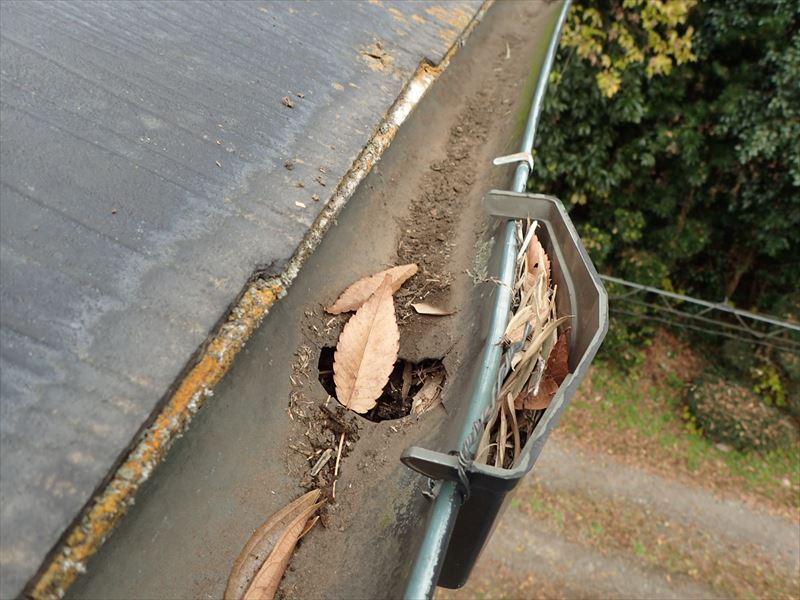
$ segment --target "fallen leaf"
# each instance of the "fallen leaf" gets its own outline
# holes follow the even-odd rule
[[[287,96],[286,96],[282,98],[282,101],[283,105],[289,108],[293,108],[294,106],[294,102]]]
[[[339,338],[334,356],[334,379],[338,401],[347,408],[363,414],[374,407],[389,379],[399,352],[399,331],[396,319],[392,294],[394,282],[391,275],[387,273],[381,286],[358,310],[345,326]]]
[[[546,286],[544,286],[549,288],[551,267],[549,258],[537,236],[534,234],[528,247],[528,251],[527,255],[529,272],[536,277],[540,272],[544,273]]]
[[[438,316],[445,316],[452,315],[455,311],[446,309],[439,307],[426,303],[412,303],[411,305],[418,314]]]
[[[569,373],[568,358],[567,332],[563,332],[558,338],[548,358],[545,373],[551,376],[559,386]]]
[[[308,520],[318,509],[324,503],[318,503],[306,509],[298,515],[291,522],[284,530],[280,538],[272,551],[264,562],[245,593],[241,600],[271,600],[276,593],[284,573],[291,559],[295,547],[307,524]]]
[[[228,580],[224,596],[225,600],[239,600],[245,593],[256,575],[262,564],[274,549],[289,524],[300,514],[314,506],[320,495],[320,490],[313,490],[292,502],[274,514],[257,529],[245,545],[234,564]]]
[[[547,408],[558,390],[559,386],[551,376],[545,376],[541,382],[537,394],[530,393],[519,398],[515,403],[515,407],[527,410],[537,410]]]
[[[301,539],[310,532],[321,518],[317,515],[316,515],[306,523],[306,526],[300,534],[299,539]]]
[[[382,284],[388,274],[391,278],[391,293],[396,292],[402,284],[415,274],[418,269],[416,264],[412,263],[391,268],[363,278],[350,285],[339,297],[334,304],[325,310],[332,315],[356,310],[369,299]]]
[[[509,394],[506,397],[506,404],[503,409],[507,409],[511,417],[512,423],[512,429],[514,445],[514,453],[513,462],[516,463],[521,451],[521,442],[519,430],[519,425],[516,416],[513,397]]]
[[[536,410],[547,408],[557,391],[569,372],[567,335],[563,332],[558,338],[549,355],[542,380],[536,394],[522,392],[515,402],[515,409]]]
[[[412,402],[411,413],[417,416],[421,415],[435,406],[437,400],[441,394],[444,375],[440,373],[428,378],[420,389],[413,397]]]

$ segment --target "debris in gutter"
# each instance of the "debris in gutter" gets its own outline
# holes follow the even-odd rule
[[[455,311],[432,305],[424,302],[412,303],[411,306],[418,314],[434,316],[448,316],[454,314]]]
[[[333,449],[329,448],[323,452],[323,453],[311,469],[310,473],[312,477],[316,477],[321,470],[327,463],[333,455]]]
[[[392,275],[386,274],[384,280],[373,294],[358,309],[355,314],[346,324],[339,338],[334,358],[334,378],[338,401],[346,408],[364,414],[375,406],[392,372],[399,350],[399,330],[396,319],[393,300]]]
[[[530,436],[569,372],[568,361],[567,330],[558,328],[570,317],[557,315],[555,301],[558,287],[551,282],[551,263],[544,248],[535,233],[538,222],[528,223],[526,227],[518,220],[517,235],[520,247],[516,260],[516,277],[513,293],[513,312],[505,331],[504,342],[507,346],[506,352],[512,352],[511,365],[500,390],[495,408],[487,423],[478,445],[476,462],[488,464],[501,468],[511,468],[516,464],[525,442]]]
[[[396,292],[407,280],[417,273],[418,268],[416,264],[412,263],[404,265],[396,266],[363,278],[353,283],[344,290],[334,304],[324,309],[331,314],[338,314],[358,310],[380,287],[387,276],[390,280],[390,286],[392,293]]]
[[[324,505],[325,500],[319,501],[321,490],[315,489],[295,500],[275,513],[257,529],[245,545],[234,564],[228,580],[224,596],[224,600],[269,600],[274,597],[298,541],[313,525],[316,521],[309,524],[309,520]]]
[[[436,406],[441,396],[442,386],[444,379],[444,373],[439,373],[432,376],[426,380],[422,388],[417,392],[413,398],[411,412],[414,416],[420,416]]]

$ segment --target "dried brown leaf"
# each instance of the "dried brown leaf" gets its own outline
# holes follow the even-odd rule
[[[547,408],[557,391],[569,372],[567,334],[560,334],[549,355],[542,380],[536,394],[523,392],[517,398],[514,405],[518,409],[535,410]]]
[[[292,502],[275,513],[255,531],[243,548],[233,566],[224,595],[225,600],[237,600],[242,598],[265,559],[272,552],[286,528],[297,516],[315,504],[320,495],[320,490],[313,490]]]
[[[371,298],[363,304],[345,326],[339,338],[334,356],[334,381],[339,402],[344,406],[359,413],[364,413],[373,408],[389,378],[397,359],[399,348],[399,331],[396,319],[392,295],[394,282],[390,274],[386,274],[383,283]]]
[[[368,300],[383,283],[387,275],[391,277],[391,293],[396,292],[402,285],[406,281],[416,273],[418,269],[416,264],[411,263],[394,267],[363,278],[350,285],[339,297],[334,304],[326,309],[329,314],[337,314],[356,310]]]
[[[513,397],[509,394],[506,397],[506,403],[503,409],[507,409],[511,417],[514,448],[513,464],[518,460],[521,450],[521,442],[518,422],[516,416]]]
[[[301,539],[311,531],[320,519],[319,515],[317,515],[312,518],[308,520],[303,530],[299,535],[299,539]]]
[[[547,362],[545,373],[554,379],[559,386],[569,373],[568,358],[568,350],[567,337],[566,332],[560,335],[553,348]]]
[[[499,432],[497,440],[497,451],[495,454],[495,467],[502,467],[504,462],[505,452],[507,437],[507,416],[505,410],[501,403],[499,409],[500,423]]]
[[[242,598],[242,600],[271,600],[276,593],[284,573],[291,559],[295,547],[307,524],[308,520],[318,509],[323,503],[318,503],[306,509],[294,518],[283,531],[273,550],[266,559]]]
[[[436,400],[440,397],[444,375],[440,373],[428,378],[418,392],[414,396],[412,402],[411,413],[418,416],[429,410],[435,406]]]
[[[551,376],[545,376],[541,382],[537,394],[532,393],[522,396],[515,402],[515,406],[527,410],[535,410],[547,408],[559,388],[559,386]]]
[[[550,274],[551,270],[550,261],[541,243],[536,235],[534,235],[528,247],[528,251],[527,255],[529,272],[535,276],[542,272],[545,276],[546,287],[550,286]]]
[[[446,316],[454,314],[455,311],[439,307],[426,303],[412,303],[411,305],[418,314],[437,316]]]

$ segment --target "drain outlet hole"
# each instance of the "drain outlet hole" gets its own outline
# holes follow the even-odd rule
[[[410,414],[414,396],[422,387],[427,379],[434,377],[441,377],[443,387],[446,377],[446,372],[441,359],[425,359],[418,363],[414,363],[400,358],[395,365],[388,382],[379,398],[375,407],[361,416],[372,422],[378,422],[399,419]],[[335,347],[325,347],[321,350],[318,365],[318,375],[321,385],[330,396],[336,398],[333,367]],[[411,380],[408,392],[404,399],[403,394],[404,371],[410,374],[405,376]]]

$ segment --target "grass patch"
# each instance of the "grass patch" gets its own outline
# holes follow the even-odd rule
[[[744,491],[752,498],[796,519],[800,508],[800,446],[796,444],[768,452],[740,452],[714,443],[704,437],[688,416],[684,402],[687,383],[680,376],[687,376],[671,366],[665,351],[654,348],[648,352],[648,361],[625,374],[606,362],[600,361],[593,366],[590,381],[586,382],[564,415],[560,429],[580,444],[653,468],[669,476],[681,475],[705,486],[735,493]]]

